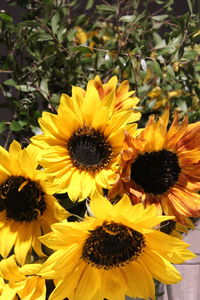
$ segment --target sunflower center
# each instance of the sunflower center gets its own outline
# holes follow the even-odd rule
[[[170,235],[172,233],[176,226],[176,222],[172,220],[168,220],[161,222],[160,227],[160,231],[162,232]]]
[[[82,259],[87,263],[98,268],[102,268],[107,270],[115,267],[122,266],[137,258],[142,252],[145,245],[144,238],[142,234],[136,231],[131,228],[120,223],[110,222],[111,223],[104,222],[102,226],[97,227],[95,230],[91,231],[90,237],[86,241],[82,253]]]
[[[105,167],[108,166],[112,153],[112,149],[110,144],[106,141],[104,136],[98,131],[92,128],[87,127],[83,127],[74,132],[70,139],[68,141],[67,146],[73,165],[80,169],[85,170],[92,172],[96,172]]]
[[[131,179],[143,188],[145,192],[149,193],[158,194],[163,194],[177,182],[181,169],[178,162],[178,158],[176,154],[170,151],[164,149],[156,152],[148,152],[144,154],[140,154],[135,161],[131,166]]]
[[[0,188],[1,195],[0,196],[0,211],[6,210],[7,218],[12,219],[16,221],[23,221],[30,222],[35,219],[39,216],[43,214],[43,213],[46,208],[46,204],[44,200],[44,193],[36,182],[30,180],[21,176],[12,176],[7,179],[7,181],[2,184]]]

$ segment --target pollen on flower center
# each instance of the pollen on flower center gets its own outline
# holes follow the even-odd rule
[[[102,268],[107,270],[115,267],[122,266],[126,264],[140,256],[145,246],[144,236],[140,232],[136,231],[131,228],[120,223],[111,222],[109,223],[105,222],[102,226],[97,227],[95,230],[91,231],[91,235],[86,241],[83,248],[82,255],[82,259],[87,263],[98,268]]]
[[[83,127],[74,132],[70,139],[68,140],[67,144],[67,148],[72,161],[74,166],[80,169],[85,170],[92,172],[96,172],[105,167],[108,166],[112,153],[112,148],[110,144],[106,141],[104,136],[98,131],[92,128],[87,127]]]
[[[1,185],[0,190],[1,194],[0,197],[0,211],[6,210],[7,218],[12,219],[16,221],[23,221],[30,222],[35,219],[39,216],[43,214],[43,213],[46,208],[46,204],[44,200],[44,193],[41,189],[39,185],[35,182],[22,176],[11,176]]]
[[[178,158],[176,154],[170,151],[163,149],[163,150],[151,152],[148,152],[144,154],[140,154],[135,161],[131,164],[131,179],[143,188],[146,193],[152,193],[156,195],[163,194],[177,182],[181,169],[178,162]]]

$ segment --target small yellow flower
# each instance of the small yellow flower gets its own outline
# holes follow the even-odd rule
[[[160,87],[156,86],[158,87],[154,87],[147,95],[148,97],[152,99],[159,98],[161,95],[161,91],[162,91]]]
[[[168,99],[167,98],[163,98],[160,100],[156,101],[155,105],[153,107],[155,110],[161,108],[162,107],[166,107],[166,105],[168,101]]]
[[[88,39],[86,32],[80,27],[77,27],[76,37],[78,44],[82,44],[81,45],[86,43]]]
[[[182,95],[182,91],[180,90],[175,90],[168,92],[168,97],[169,99],[179,97]]]
[[[174,71],[177,72],[179,71],[179,68],[183,65],[179,62],[174,62],[173,67]]]

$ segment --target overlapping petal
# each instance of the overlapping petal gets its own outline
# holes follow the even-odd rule
[[[168,284],[175,283],[181,280],[181,275],[171,263],[180,263],[195,256],[191,251],[187,249],[189,245],[181,240],[170,236],[155,229],[156,225],[163,221],[169,220],[173,217],[167,216],[158,216],[157,211],[154,205],[146,209],[141,203],[133,206],[130,200],[126,195],[113,206],[109,200],[96,194],[90,201],[90,207],[93,217],[86,216],[85,220],[81,222],[64,222],[53,225],[50,233],[41,237],[41,241],[47,246],[56,250],[45,262],[37,274],[45,278],[54,279],[56,287],[50,296],[49,300],[58,300],[65,297],[71,300],[79,300],[83,299],[92,300],[97,299],[102,300],[105,298],[113,300],[124,300],[126,294],[131,297],[141,297],[145,299],[155,299],[155,289],[153,279],[156,279]],[[112,257],[115,255],[121,257],[121,251],[126,255],[130,250],[130,246],[129,242],[131,237],[135,243],[139,243],[135,249],[131,258],[124,259],[113,265]],[[125,230],[124,234],[129,233],[126,240],[119,234],[120,230]],[[117,250],[121,243],[128,242],[118,253]],[[106,240],[104,241],[103,235],[106,234]],[[112,248],[112,242],[115,247],[117,249]],[[105,261],[106,253],[109,253]]]

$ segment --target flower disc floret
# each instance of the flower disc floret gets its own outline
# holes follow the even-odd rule
[[[83,260],[97,268],[101,268],[109,270],[114,267],[118,267],[127,264],[132,260],[136,259],[142,252],[143,247],[145,246],[144,237],[140,232],[136,231],[131,228],[120,223],[116,223],[112,221],[111,223],[106,222],[101,226],[99,226],[94,230],[90,232],[91,234],[89,238],[87,239],[83,248],[82,256]]]
[[[46,204],[44,200],[44,193],[38,183],[31,180],[22,176],[10,176],[0,187],[1,194],[0,199],[0,211],[6,210],[7,218],[12,219],[16,221],[21,221],[30,222],[35,219],[42,215],[46,208]]]
[[[79,129],[75,132],[73,134],[70,138],[67,143],[67,148],[69,152],[72,162],[73,160],[73,165],[82,170],[85,170],[90,172],[94,172],[98,171],[109,165],[112,153],[112,148],[110,144],[106,140],[104,136],[98,131],[92,128],[84,127]]]
[[[152,193],[156,195],[161,195],[168,191],[178,180],[179,175],[181,171],[181,169],[178,162],[178,158],[176,154],[172,152],[165,149],[161,149],[163,150],[157,151],[147,152],[143,154],[139,154],[135,161],[131,165],[131,179],[133,180],[144,189],[144,191],[148,193]]]

